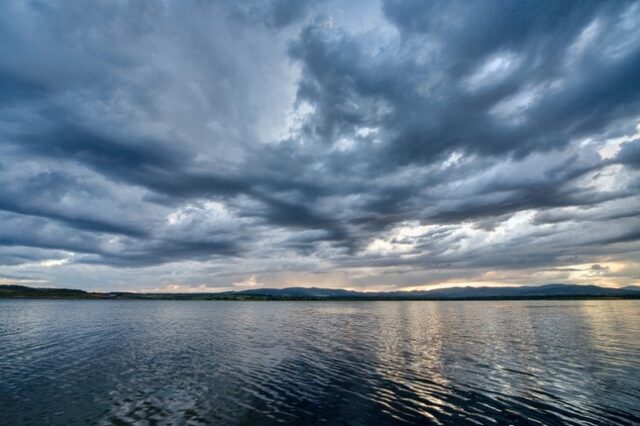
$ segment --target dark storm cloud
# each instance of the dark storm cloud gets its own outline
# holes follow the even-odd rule
[[[100,129],[88,129],[68,121],[70,112],[66,111],[56,111],[47,113],[46,120],[38,129],[22,129],[9,140],[7,144],[25,155],[38,156],[80,163],[111,179],[128,183],[142,185],[167,195],[184,196],[215,193],[236,193],[247,187],[233,178],[219,177],[188,172],[185,168],[192,160],[192,153],[182,150],[175,144],[159,140],[146,140],[134,135],[120,135]]]
[[[40,128],[37,134],[19,135],[15,137],[15,147],[22,153],[32,156],[40,156],[79,163],[113,180],[141,186],[170,198],[185,199],[214,196],[223,197],[232,197],[242,194],[252,197],[264,204],[264,208],[250,211],[245,215],[259,217],[268,225],[283,226],[296,228],[327,229],[331,240],[346,240],[346,233],[333,219],[320,216],[304,205],[280,200],[268,193],[280,190],[294,190],[303,191],[307,197],[312,189],[309,184],[300,188],[293,182],[287,182],[252,176],[249,171],[245,176],[227,176],[188,170],[193,159],[175,147],[161,141],[130,140],[122,136],[100,134],[77,126],[59,118],[50,132]],[[55,220],[66,221],[68,225],[82,229],[117,233],[141,237],[146,236],[144,231],[81,218],[67,218],[45,210],[0,203],[0,208],[18,213],[45,216]],[[51,180],[51,174],[39,174],[30,184],[37,182],[38,188],[20,188],[31,193],[45,191],[50,193],[56,189],[56,183]],[[60,189],[67,189],[74,184],[68,180]],[[6,199],[17,199],[16,193]],[[56,178],[65,178],[59,174]],[[177,252],[183,251],[178,247]]]
[[[25,182],[4,182],[0,190],[0,210],[23,215],[40,217],[62,223],[72,228],[89,231],[120,234],[132,237],[144,237],[149,234],[145,231],[123,223],[111,222],[107,219],[99,220],[95,218],[83,217],[81,212],[63,213],[50,208],[73,187],[77,187],[78,183],[66,175],[54,172],[43,172],[29,179]],[[30,195],[25,198],[25,194]]]
[[[89,256],[79,259],[78,263],[109,265],[123,267],[137,267],[148,266],[183,260],[194,260],[198,261],[209,260],[219,256],[226,257],[239,255],[239,251],[234,243],[227,241],[196,241],[154,240],[138,246],[134,246],[127,250],[114,253],[110,252],[93,253],[96,256]]]
[[[623,144],[617,157],[618,161],[633,168],[638,169],[640,168],[640,140],[636,140],[632,142],[628,142]]]
[[[578,260],[595,264],[608,250],[633,259],[637,241],[639,148],[632,134],[640,116],[640,3],[636,2],[528,2],[388,1],[355,5],[341,2],[276,0],[249,2],[97,2],[89,9],[85,3],[5,2],[0,11],[0,265],[55,263],[132,269],[194,261],[218,270],[240,258],[253,269],[318,273],[332,269],[378,268],[380,276],[391,274],[385,268],[462,277],[482,268],[517,269],[568,265]],[[598,238],[583,237],[576,224],[589,228]],[[25,256],[27,247],[38,255]]]
[[[30,81],[18,75],[14,75],[11,71],[7,70],[0,71],[0,101],[4,104],[10,104],[10,103],[36,99],[45,96],[47,88],[35,82]]]
[[[231,15],[240,19],[252,21],[277,28],[285,27],[303,19],[315,5],[322,2],[322,0],[311,0],[307,1],[291,0],[272,0],[264,1],[263,0],[252,2],[238,2],[231,7]]]
[[[127,267],[134,267],[153,265],[183,260],[203,260],[218,256],[237,256],[239,252],[235,242],[224,236],[219,236],[217,241],[206,236],[195,237],[187,241],[168,238],[149,237],[145,239],[126,237],[120,242],[122,246],[109,247],[108,240],[100,234],[101,230],[93,229],[70,233],[65,228],[40,218],[18,217],[0,213],[0,217],[6,226],[0,234],[0,246],[17,247],[23,246],[38,249],[46,249],[78,254],[72,262],[87,264],[103,264]],[[27,234],[22,229],[29,229]]]
[[[630,3],[534,2],[494,2],[487,6],[482,2],[387,2],[384,9],[403,37],[398,46],[384,46],[375,50],[346,33],[337,32],[321,24],[307,27],[292,48],[292,55],[304,63],[305,72],[299,95],[317,108],[316,117],[308,126],[309,132],[327,140],[354,133],[358,126],[379,127],[386,137],[377,153],[376,167],[417,162],[426,163],[442,160],[442,155],[457,150],[488,155],[514,154],[522,156],[531,152],[560,148],[573,139],[602,130],[615,121],[636,117],[640,106],[640,83],[636,76],[640,67],[640,44],[625,39],[637,36],[620,30],[621,39],[605,38],[600,46],[594,43],[585,55],[570,66],[572,44],[596,17],[606,31],[616,26]],[[540,98],[530,105],[515,105],[526,110],[526,120],[509,125],[489,112],[502,102],[519,96]],[[469,90],[467,82],[484,65],[492,73],[504,72],[474,90]],[[609,58],[601,54],[609,49],[614,50],[625,43],[632,43],[619,57]],[[491,60],[506,68],[492,71]]]
[[[0,249],[0,266],[12,266],[23,265],[26,263],[32,263],[47,260],[59,260],[65,258],[65,252],[57,252],[47,249],[40,249],[29,247],[2,246]],[[29,274],[20,271],[16,271],[17,276],[24,278],[29,278]],[[2,277],[11,279],[11,276],[5,272]]]
[[[291,54],[306,65],[298,96],[315,107],[315,112],[305,129],[308,136],[326,144],[346,135],[355,138],[358,128],[369,127],[378,129],[381,141],[377,147],[363,140],[361,151],[371,154],[363,159],[361,152],[352,153],[351,160],[368,165],[366,177],[372,177],[407,165],[440,163],[452,152],[508,158],[561,149],[574,140],[604,131],[613,124],[636,118],[640,109],[640,84],[636,76],[640,69],[640,43],[633,43],[633,22],[637,23],[637,4],[621,2],[616,4],[564,2],[489,3],[435,2],[386,2],[383,11],[400,32],[402,40],[396,45],[373,48],[347,32],[336,31],[320,23],[307,27],[291,48]],[[599,164],[575,165],[575,158],[567,158],[566,162],[533,181],[527,182],[508,178],[492,182],[452,208],[440,208],[430,214],[420,215],[419,207],[410,203],[417,191],[410,181],[396,191],[376,193],[376,188],[369,188],[367,193],[373,197],[366,209],[371,218],[368,222],[383,228],[400,220],[417,218],[433,222],[457,222],[530,209],[589,205],[632,194],[632,189],[611,193],[575,189],[564,184],[603,166]],[[470,90],[467,83],[483,68],[502,57],[514,63],[506,76],[491,78],[480,87]],[[489,112],[502,102],[528,96],[532,105],[514,105],[524,117],[514,123],[505,123],[509,117],[493,117]],[[575,58],[580,39],[594,22],[613,34],[591,43],[580,58]],[[418,199],[421,205],[439,205],[442,199]],[[417,184],[438,185],[437,176]],[[602,53],[609,50],[617,53],[610,58]],[[472,163],[470,173],[477,173]]]

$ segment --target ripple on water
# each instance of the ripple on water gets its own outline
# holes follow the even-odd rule
[[[504,302],[188,302],[68,301],[0,301],[0,404],[3,424],[189,424],[365,424],[640,424],[640,301]]]

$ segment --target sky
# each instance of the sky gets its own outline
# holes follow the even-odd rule
[[[372,290],[422,289],[463,285],[522,285],[568,283],[626,286],[640,284],[640,1],[399,1],[199,0],[99,1],[7,0],[0,2],[0,283],[96,290],[174,291],[211,291],[269,287],[310,286]]]

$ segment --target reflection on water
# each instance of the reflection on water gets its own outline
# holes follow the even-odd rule
[[[640,424],[640,301],[398,302],[254,302],[4,301],[0,304],[0,424],[269,424],[273,423],[384,424],[392,423],[451,424]]]

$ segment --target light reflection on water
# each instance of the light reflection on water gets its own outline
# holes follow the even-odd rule
[[[0,424],[262,424],[279,423],[378,424],[399,423],[488,424],[640,424],[640,301],[401,302],[238,302],[48,301],[0,300]]]

